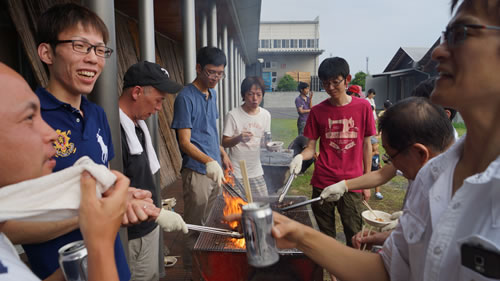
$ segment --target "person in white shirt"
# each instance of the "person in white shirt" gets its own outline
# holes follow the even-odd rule
[[[376,106],[374,98],[376,94],[375,90],[373,89],[369,89],[367,92],[367,96],[366,98],[369,102],[372,108],[374,119],[376,122],[378,118],[378,117],[376,113]]]
[[[418,173],[410,191],[404,211],[395,230],[391,233],[380,254],[369,253],[349,248],[331,238],[274,212],[273,234],[280,248],[298,248],[320,265],[343,280],[499,280],[498,268],[500,253],[500,148],[500,127],[498,123],[500,116],[500,82],[497,75],[500,70],[500,0],[452,0],[453,16],[444,33],[440,44],[433,51],[432,58],[438,62],[439,75],[431,100],[440,105],[457,109],[463,118],[468,131],[460,140],[444,153],[429,161]]]
[[[263,171],[260,159],[260,144],[265,132],[271,132],[271,114],[265,109],[260,107],[265,91],[264,83],[261,77],[252,76],[244,79],[241,86],[241,96],[244,102],[243,105],[232,110],[226,115],[222,141],[222,146],[229,149],[229,156],[233,165],[235,177],[241,180],[242,176],[239,163],[240,160],[246,160],[246,164],[252,195],[261,197],[268,196],[268,190],[263,175]]]

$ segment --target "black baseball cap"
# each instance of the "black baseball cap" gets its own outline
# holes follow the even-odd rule
[[[152,86],[161,92],[164,92],[174,94],[180,91],[183,87],[182,85],[170,79],[169,72],[164,68],[158,64],[146,61],[141,61],[131,66],[126,72],[124,76],[124,80],[123,89],[136,86]]]

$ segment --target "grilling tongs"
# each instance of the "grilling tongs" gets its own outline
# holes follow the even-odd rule
[[[186,224],[187,228],[190,230],[198,231],[200,232],[204,232],[221,235],[228,236],[239,239],[244,237],[243,234],[238,232],[220,228],[216,228],[212,227],[204,226],[190,224]]]
[[[227,183],[223,183],[222,185],[225,190],[232,196],[241,198],[243,201],[248,202],[247,197],[246,199],[244,188],[237,178],[234,175],[230,170],[229,172],[229,177],[230,175],[233,179],[235,184],[235,186],[237,186],[239,190],[235,189],[234,187]]]
[[[284,200],[285,196],[289,190],[294,179],[295,179],[296,175],[295,173],[291,173],[287,180],[286,184],[284,186],[280,195],[278,199],[278,203],[280,203]]]

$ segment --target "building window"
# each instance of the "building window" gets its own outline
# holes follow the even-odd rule
[[[281,48],[281,40],[273,40],[273,48]]]
[[[308,39],[307,42],[307,48],[314,48],[314,43],[313,39]]]
[[[283,47],[281,48],[290,48],[290,40],[286,39],[281,40],[282,42],[281,46]]]
[[[298,47],[298,43],[297,41],[299,40],[295,39],[291,39],[290,42],[290,48],[296,48]]]
[[[299,48],[306,48],[306,44],[307,40],[305,39],[300,39],[299,42]]]
[[[270,48],[270,41],[272,40],[266,39],[262,40],[260,40],[260,47],[263,48]]]
[[[272,72],[272,77],[276,77],[277,76],[277,72]]]
[[[264,63],[264,68],[271,68],[271,62],[267,61]]]

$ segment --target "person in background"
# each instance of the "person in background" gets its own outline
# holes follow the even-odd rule
[[[381,118],[387,109],[392,106],[392,102],[390,100],[386,100],[383,105],[384,107],[384,109],[383,110],[379,112],[378,117],[379,118]]]
[[[377,137],[373,136],[371,137],[372,151],[372,152],[371,173],[380,169],[381,169],[380,155],[379,150],[379,143]],[[381,200],[383,199],[383,196],[380,191],[380,186],[376,186],[375,189],[375,195],[376,199]]]
[[[41,117],[39,100],[22,77],[4,64],[0,63],[0,84],[2,85],[0,109],[0,159],[3,163],[0,167],[0,189],[50,174],[55,166],[55,151],[53,144],[57,137],[56,133]],[[129,180],[119,172],[113,171],[117,178],[112,192],[106,193],[104,197],[99,200],[96,196],[96,180],[87,172],[83,172],[80,180],[81,198],[78,219],[87,252],[88,280],[105,280],[114,281],[119,279],[115,264],[113,246],[117,232],[126,209],[127,191]],[[0,280],[13,280],[34,281],[39,280],[19,257],[17,251],[4,233],[5,222],[0,222]],[[60,269],[47,276],[45,280],[65,280]],[[34,193],[37,187],[33,185]],[[18,208],[24,208],[21,203]],[[34,234],[28,231],[27,235]]]
[[[231,162],[225,151],[219,144],[219,136],[216,123],[218,118],[217,101],[217,96],[214,89],[219,81],[225,77],[224,69],[226,64],[226,56],[220,49],[213,47],[204,47],[198,50],[196,61],[196,71],[197,75],[194,81],[184,87],[175,99],[174,108],[174,114],[171,128],[175,129],[182,157],[182,167],[181,171],[183,184],[184,214],[184,219],[186,223],[201,225],[205,224],[217,196],[221,191],[221,185],[224,175],[221,166],[224,165],[226,169],[233,170]],[[186,269],[191,269],[191,251],[199,234],[189,231],[183,255],[183,264]]]
[[[299,96],[295,100],[295,105],[297,109],[299,116],[297,120],[298,135],[303,135],[303,131],[310,111],[312,107],[312,103],[313,93],[310,89],[308,84],[304,82],[299,82],[298,86]]]
[[[376,134],[375,124],[370,106],[366,100],[347,95],[346,90],[351,78],[347,61],[339,57],[325,59],[321,64],[318,72],[324,88],[330,97],[312,108],[303,135],[309,139],[307,147],[299,154],[295,156],[290,164],[290,173],[300,174],[303,160],[312,159],[315,154],[317,139],[321,140],[319,145],[320,151],[319,156],[315,163],[315,169],[311,181],[313,189],[312,198],[318,197],[324,189],[344,179],[354,178],[370,172],[372,151],[370,137]],[[335,208],[338,208],[346,237],[351,237],[360,230],[362,225],[361,212],[361,202],[363,198],[369,199],[370,190],[347,192],[338,202],[313,203],[312,208],[321,231],[334,238],[336,237],[335,220]],[[351,246],[351,241],[347,240],[347,244]]]
[[[262,78],[254,76],[243,79],[241,86],[241,96],[244,102],[241,106],[232,110],[226,115],[222,141],[222,146],[229,149],[229,156],[234,168],[234,174],[241,183],[243,177],[240,168],[239,162],[246,159],[247,172],[250,184],[252,195],[262,197],[268,197],[268,191],[263,175],[264,174],[260,158],[260,148],[261,140],[265,132],[271,132],[271,115],[267,110],[259,106],[261,103],[265,93],[265,87]]]
[[[364,98],[364,94],[362,92],[362,87],[358,85],[350,85],[347,90],[347,95],[351,96],[352,95],[359,98]]]
[[[159,171],[160,167],[145,120],[162,108],[162,104],[168,94],[174,94],[182,89],[182,85],[170,80],[168,70],[155,63],[144,61],[131,65],[123,77],[123,92],[119,99],[121,133],[122,145],[122,157],[124,173],[130,180],[131,185],[151,192],[153,202],[156,206],[160,205],[160,198],[157,197],[156,186],[153,175]],[[131,280],[158,280],[160,277],[158,260],[160,255],[160,228],[155,221],[145,221],[137,225],[127,227],[128,236],[129,264],[131,272]],[[171,214],[170,220],[183,220],[180,216]]]
[[[374,120],[377,121],[376,106],[374,98],[376,94],[375,90],[371,88],[371,89],[368,90],[366,98],[369,102],[372,108]]]

